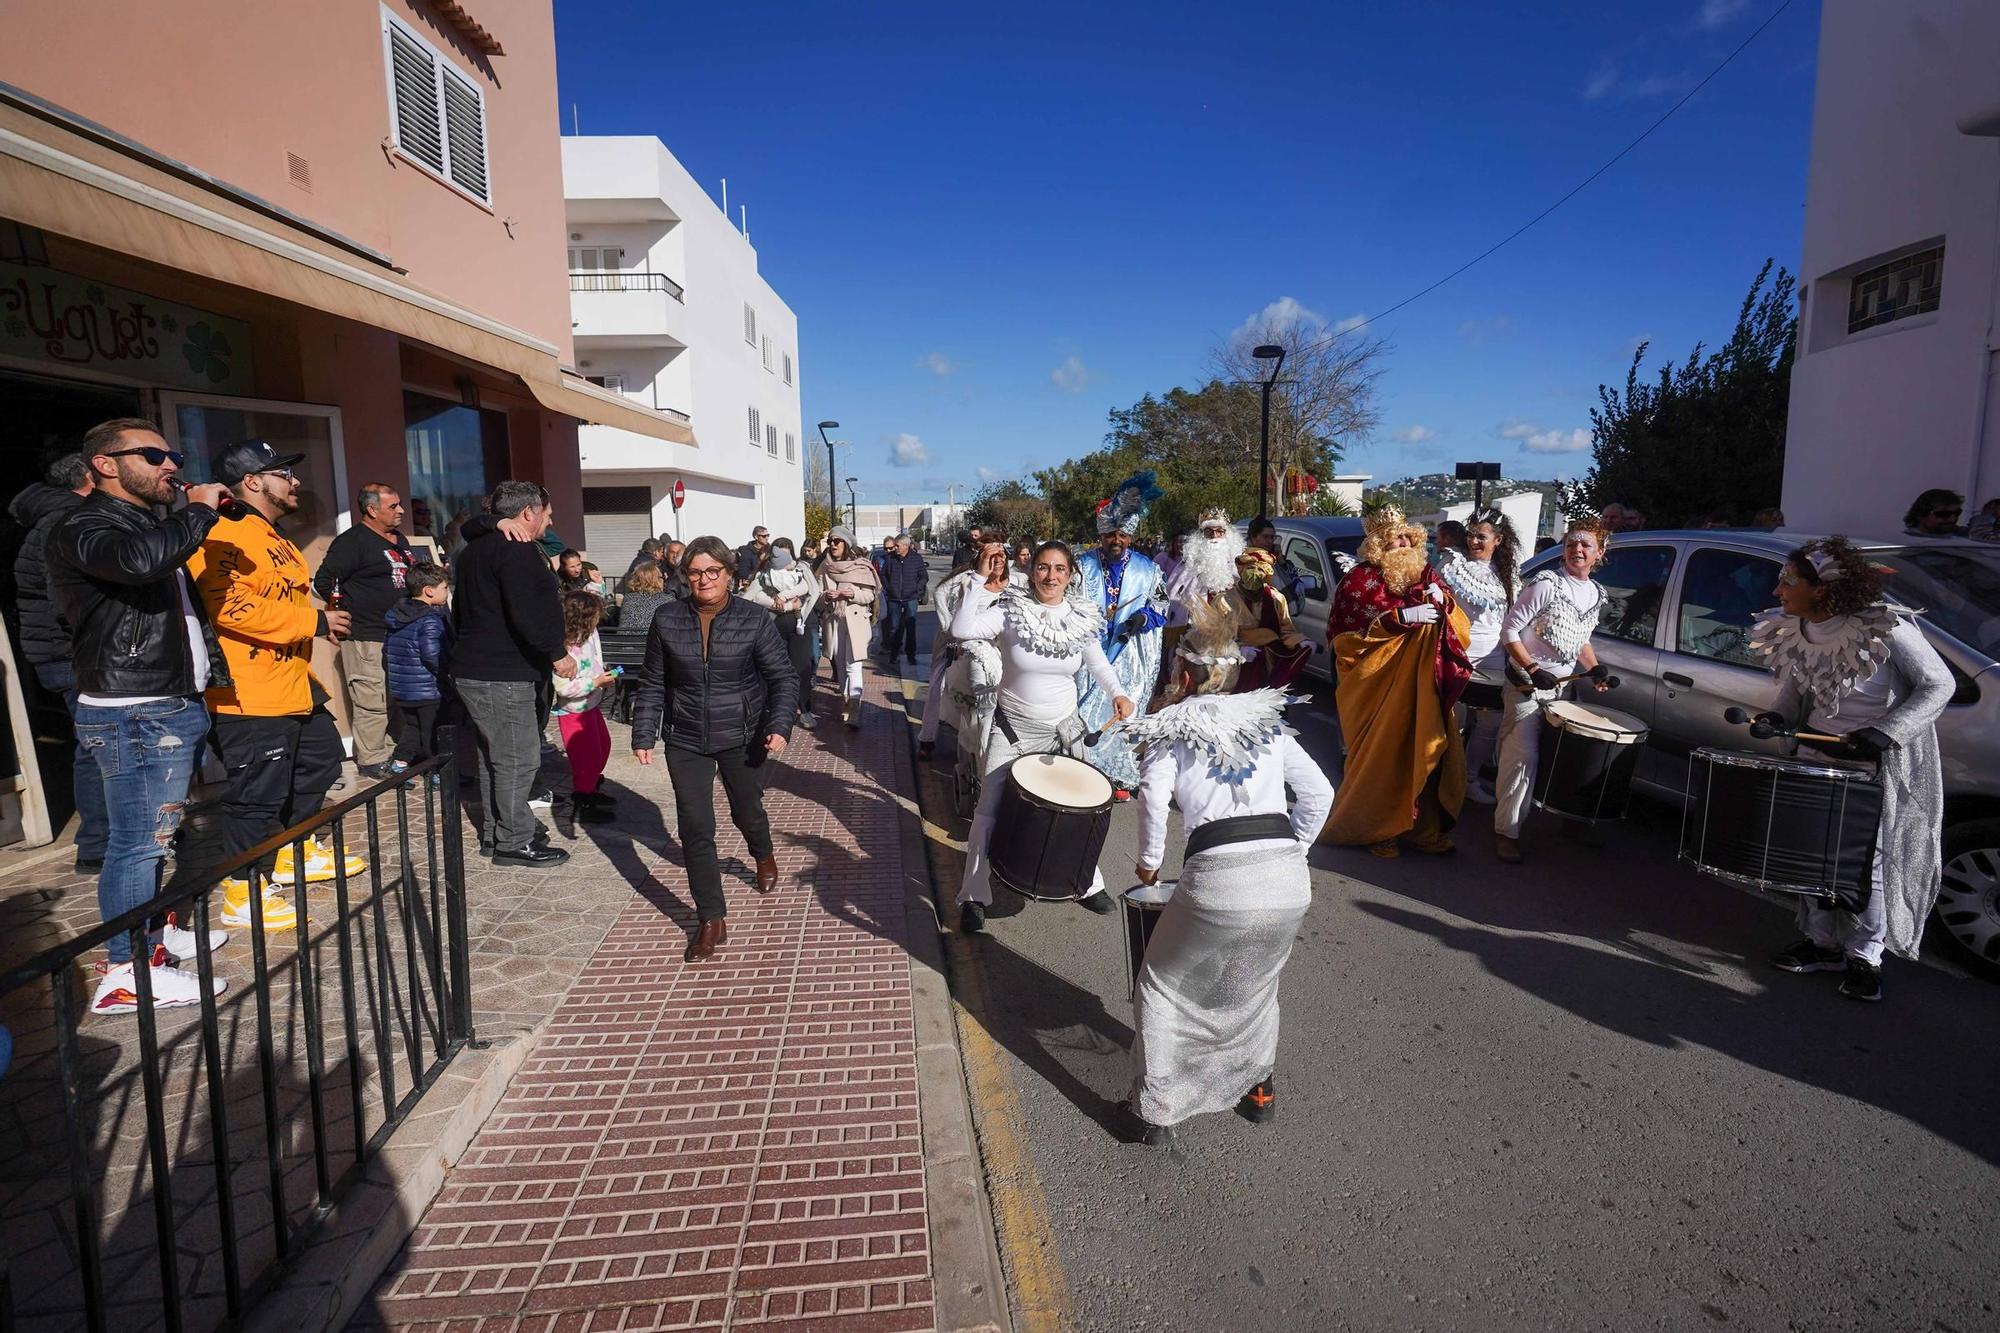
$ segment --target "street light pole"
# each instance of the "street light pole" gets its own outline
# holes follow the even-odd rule
[[[825,437],[828,430],[840,430],[840,422],[836,420],[821,420],[820,425],[820,440],[826,441],[826,526],[831,526],[840,514],[840,492],[834,489],[834,442]]]
[[[1257,346],[1253,351],[1253,358],[1260,360],[1276,360],[1270,376],[1261,383],[1260,472],[1260,493],[1258,515],[1260,519],[1268,516],[1268,497],[1270,473],[1269,450],[1270,403],[1272,389],[1278,378],[1286,353],[1284,346],[1268,344]]]
[[[846,479],[846,484],[850,492],[850,527],[854,530],[857,543],[859,542],[858,506],[855,489],[858,478],[850,477]]]

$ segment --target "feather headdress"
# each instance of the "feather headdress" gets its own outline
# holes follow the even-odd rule
[[[1186,743],[1208,762],[1207,776],[1230,787],[1233,800],[1240,804],[1248,798],[1244,785],[1281,736],[1290,732],[1283,719],[1283,710],[1291,700],[1282,691],[1265,688],[1242,694],[1202,695],[1171,705],[1126,724],[1128,736],[1135,745]]]
[[[1165,494],[1156,484],[1154,471],[1149,469],[1135,474],[1116,487],[1110,499],[1099,507],[1096,516],[1096,530],[1099,536],[1115,531],[1134,534],[1149,505]]]

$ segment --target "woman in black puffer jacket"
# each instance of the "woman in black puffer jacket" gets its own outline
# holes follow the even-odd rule
[[[631,745],[642,766],[651,764],[654,745],[664,742],[687,872],[700,923],[685,952],[688,961],[707,958],[726,940],[726,910],[715,841],[714,782],[720,775],[733,821],[757,862],[756,891],[769,894],[778,884],[778,872],[762,794],[766,759],[784,751],[798,704],[798,679],[772,614],[732,594],[734,554],[720,538],[704,535],[688,545],[681,568],[691,586],[688,598],[663,605],[654,615],[633,703]]]

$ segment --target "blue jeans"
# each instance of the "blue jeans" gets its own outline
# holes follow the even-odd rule
[[[900,653],[910,663],[916,660],[917,619],[920,597],[904,598],[885,598],[881,633],[881,651],[884,658],[893,661]]]
[[[145,903],[160,887],[162,866],[181,823],[191,778],[200,762],[202,745],[211,723],[200,696],[192,696],[118,707],[105,707],[79,702],[74,709],[79,746],[90,755],[102,777],[102,790],[108,814],[108,837],[98,890],[101,919],[108,921]],[[121,933],[106,943],[113,966],[130,961],[129,937]]]
[[[102,860],[105,855],[108,826],[102,777],[79,739],[74,758],[73,799],[80,825],[75,840],[75,854],[78,859]],[[46,689],[63,697],[75,724],[78,703],[73,664],[65,662],[37,664],[34,669],[39,683]]]

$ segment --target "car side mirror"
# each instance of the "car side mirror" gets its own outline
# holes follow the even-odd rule
[[[1295,587],[1296,594],[1302,599],[1319,601],[1326,599],[1326,587],[1320,578],[1314,575],[1301,573],[1298,578]]]

